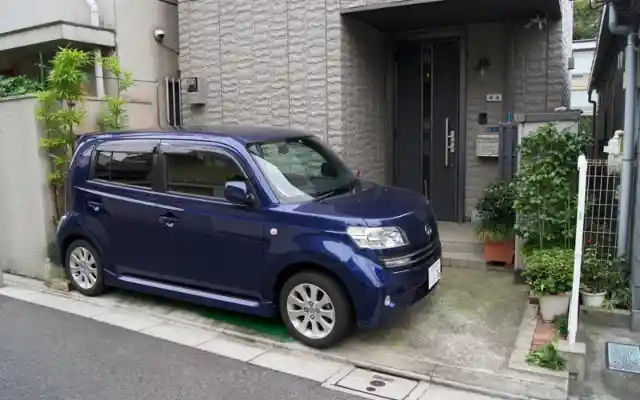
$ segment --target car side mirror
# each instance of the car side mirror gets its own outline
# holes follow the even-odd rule
[[[239,204],[249,204],[253,203],[253,196],[249,193],[248,188],[246,182],[240,181],[228,181],[225,185],[224,195],[225,199],[232,203]]]

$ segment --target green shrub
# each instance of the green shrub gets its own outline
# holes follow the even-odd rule
[[[565,293],[572,290],[573,276],[573,263],[574,259],[572,250],[560,248],[553,248],[549,249],[537,249],[533,250],[526,255],[524,260],[525,268],[522,274],[526,281],[531,287],[536,295],[540,296],[547,295],[555,295]]]
[[[606,257],[599,257],[598,253],[595,247],[587,246],[584,251],[583,255],[581,275],[581,289],[586,292],[591,293],[601,293],[609,291],[619,278],[619,274],[614,265],[614,261]]]
[[[476,207],[479,215],[479,220],[476,227],[476,231],[480,239],[490,242],[497,242],[509,240],[513,240],[515,235],[514,231],[515,217],[514,203],[516,196],[515,186],[507,182],[500,182],[489,185],[485,190]]]
[[[37,93],[43,89],[43,85],[39,82],[23,75],[11,77],[0,76],[0,98],[14,96],[18,96],[33,93]]]
[[[521,159],[515,178],[517,196],[514,205],[517,215],[515,227],[517,233],[529,248],[571,247],[575,238],[577,195],[577,160],[580,154],[585,152],[591,141],[590,137],[583,132],[575,133],[568,130],[558,130],[555,124],[550,123],[541,126],[532,134],[523,138],[519,151]]]
[[[529,353],[526,358],[526,362],[540,367],[558,371],[564,370],[566,365],[566,360],[558,353],[554,343],[548,343],[547,345]]]

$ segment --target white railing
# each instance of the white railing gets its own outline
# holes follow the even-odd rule
[[[578,324],[579,294],[582,262],[584,250],[588,246],[592,249],[591,256],[595,256],[603,265],[615,258],[617,249],[618,199],[619,176],[615,169],[609,168],[607,160],[595,159],[588,159],[582,154],[578,161],[578,169],[579,173],[577,214],[574,257],[573,287],[569,313],[568,339],[570,343],[575,343]]]
[[[584,223],[584,215],[586,199],[587,174],[588,166],[587,160],[584,155],[580,155],[578,162],[579,179],[578,192],[577,217],[576,224],[576,233],[574,251],[574,259],[573,280],[568,322],[568,340],[570,344],[574,344],[576,340],[577,329],[578,325],[578,318],[579,296],[583,245]]]

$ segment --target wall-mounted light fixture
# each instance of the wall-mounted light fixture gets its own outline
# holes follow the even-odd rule
[[[480,57],[477,64],[474,69],[474,70],[480,74],[480,76],[484,76],[486,70],[490,68],[491,64],[491,63],[488,57],[484,56]]]

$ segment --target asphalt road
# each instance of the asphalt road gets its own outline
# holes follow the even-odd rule
[[[245,400],[300,400],[357,400],[362,399],[320,387],[318,383],[254,366],[77,316],[8,298],[0,295],[0,400],[64,399],[99,400],[141,399],[158,400],[217,400],[222,399]]]

